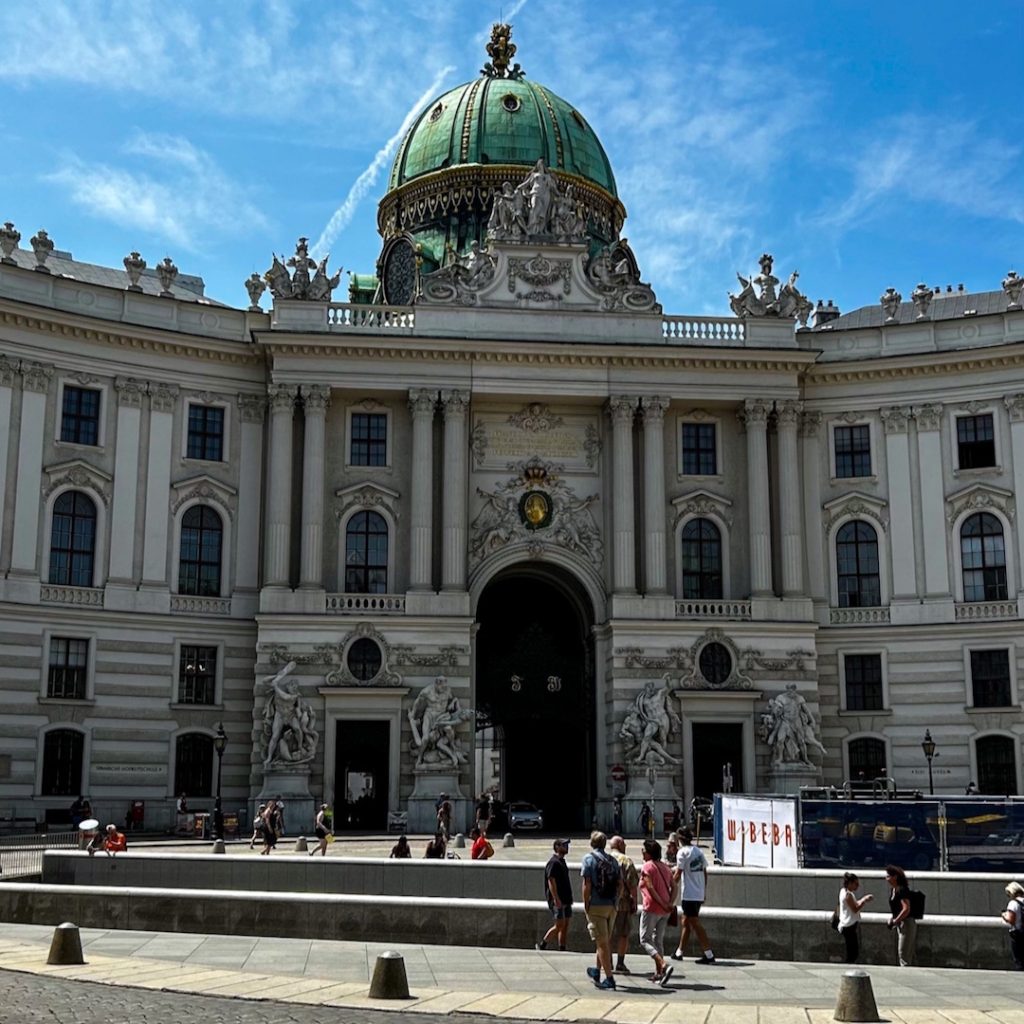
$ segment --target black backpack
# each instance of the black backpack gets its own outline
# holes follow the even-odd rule
[[[602,899],[615,899],[618,892],[620,873],[619,864],[615,859],[602,851],[594,851],[595,864],[594,881],[595,894]]]
[[[926,897],[924,893],[918,890],[909,890],[910,917],[915,920],[922,920],[925,914],[925,905]]]

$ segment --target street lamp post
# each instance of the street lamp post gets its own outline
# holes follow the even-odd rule
[[[221,777],[223,756],[228,740],[222,723],[219,723],[213,742],[218,759],[217,770],[217,780],[214,812],[213,835],[214,839],[222,840],[224,828],[221,797]]]
[[[926,729],[925,737],[921,744],[922,750],[927,761],[928,767],[929,789],[929,794],[934,796],[933,771],[932,763],[936,753],[936,744],[930,734],[930,730]]]

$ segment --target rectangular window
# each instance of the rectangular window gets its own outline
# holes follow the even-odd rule
[[[224,417],[224,408],[190,404],[188,418],[187,458],[211,461],[223,461]]]
[[[357,466],[385,466],[387,462],[387,413],[353,413],[351,417],[351,432],[350,465]]]
[[[682,474],[687,475],[713,475],[717,474],[716,427],[715,423],[683,423],[681,439],[682,451]]]
[[[958,464],[960,469],[971,469],[992,467],[996,465],[994,430],[994,422],[992,414],[957,417],[957,428]]]
[[[842,478],[868,477],[872,475],[870,441],[870,429],[868,425],[855,425],[853,426],[837,426],[834,430],[835,462],[835,477]]]
[[[101,391],[97,390],[66,385],[63,390],[61,428],[60,440],[63,442],[94,446],[99,444],[99,424]]]
[[[80,700],[86,698],[89,641],[85,639],[77,639],[61,637],[51,637],[49,654],[47,696],[51,698],[74,699]]]
[[[880,653],[872,654],[851,654],[844,657],[846,697],[846,710],[883,710],[882,661]]]
[[[1005,648],[995,650],[971,650],[970,655],[972,691],[972,702],[974,707],[1006,707],[1011,705],[1011,689],[1009,653]]]
[[[185,704],[211,705],[215,704],[215,692],[217,651],[216,647],[188,645],[182,645],[180,652],[178,703]]]

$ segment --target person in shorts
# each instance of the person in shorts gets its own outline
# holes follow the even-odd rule
[[[624,838],[616,834],[608,841],[608,848],[619,864],[622,883],[612,930],[612,948],[616,955],[615,972],[619,974],[631,974],[625,962],[625,957],[634,928],[637,909],[637,888],[639,880],[638,872],[631,858],[626,855],[626,848]]]
[[[553,853],[545,867],[545,895],[554,922],[534,948],[541,950],[546,949],[550,941],[556,938],[559,951],[566,951],[569,923],[572,915],[573,895],[568,868],[565,862],[570,843],[569,839],[556,839],[553,844]]]
[[[590,839],[591,851],[585,855],[581,864],[581,874],[583,885],[583,902],[588,924],[588,931],[596,946],[596,961],[594,967],[587,968],[587,974],[599,989],[615,990],[616,984],[613,974],[611,951],[611,929],[614,921],[621,885],[621,874],[618,869],[618,862],[606,852],[607,836],[603,832],[594,830]],[[609,874],[609,863],[613,874],[619,878],[614,894],[608,895],[600,893],[600,878]],[[603,969],[606,978],[600,978]]]
[[[680,883],[680,907],[683,920],[677,949],[671,958],[678,961],[682,960],[691,932],[695,933],[702,949],[702,956],[694,961],[701,964],[714,964],[715,957],[705,930],[698,918],[706,895],[707,860],[702,850],[693,843],[693,832],[688,826],[679,831],[680,846],[676,858],[675,880]]]

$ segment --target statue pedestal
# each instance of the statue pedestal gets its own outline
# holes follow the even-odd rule
[[[314,801],[309,789],[310,767],[307,763],[293,767],[275,766],[264,769],[263,786],[257,798],[257,803],[264,803],[271,799],[281,799],[285,805],[285,825],[287,833],[292,836],[311,834],[315,817],[314,808]]]
[[[450,766],[422,766],[414,769],[415,785],[408,803],[408,829],[410,833],[420,833],[433,834],[436,829],[436,803],[441,794],[445,793],[452,805],[451,831],[453,835],[457,832],[465,831],[471,809],[471,801],[467,799],[462,791],[459,780],[460,771]]]
[[[654,836],[658,838],[664,836],[663,815],[672,811],[672,802],[681,802],[675,783],[675,778],[681,771],[681,766],[669,765],[653,767],[630,763],[627,768],[628,778],[626,794],[622,801],[623,827],[627,835],[641,835],[640,814],[644,800],[648,803],[655,817]]]
[[[812,765],[796,763],[773,764],[768,774],[769,791],[774,794],[783,795],[797,795],[802,786],[815,786],[820,784],[820,770]]]

